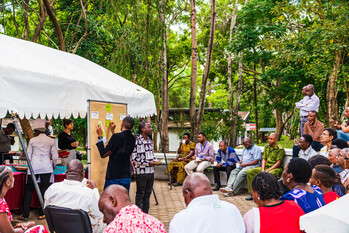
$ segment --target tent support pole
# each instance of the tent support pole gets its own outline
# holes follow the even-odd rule
[[[12,113],[12,118],[15,125],[22,148],[26,158],[31,175],[32,180],[39,199],[42,210],[44,210],[44,204],[42,195],[38,185],[34,171],[32,167],[30,159],[29,159],[25,144],[24,143],[23,138],[21,132],[19,128],[18,122],[14,113]]]
[[[164,142],[162,137],[161,130],[158,117],[156,114],[155,118],[156,116],[156,119],[158,126],[159,133],[162,146],[162,150],[164,155],[166,165],[166,169],[168,174],[168,178],[170,186],[170,190],[172,190],[172,185],[171,181],[170,172],[168,168],[168,165],[167,158],[164,146]]]

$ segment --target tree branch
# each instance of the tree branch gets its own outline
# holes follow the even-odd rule
[[[88,35],[88,29],[87,18],[85,8],[83,4],[82,0],[80,0],[80,4],[82,9],[82,13],[84,18],[85,26],[85,30],[84,34],[79,40],[72,53],[75,54],[77,51],[82,42]],[[86,2],[86,8],[88,5],[88,0]]]

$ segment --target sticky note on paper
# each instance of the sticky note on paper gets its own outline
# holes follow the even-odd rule
[[[91,114],[91,119],[99,119],[99,112],[97,111],[92,111]]]
[[[106,113],[106,120],[112,121],[113,119],[113,114],[111,113]]]

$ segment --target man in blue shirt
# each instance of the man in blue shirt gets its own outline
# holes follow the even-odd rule
[[[261,155],[261,151],[259,147],[258,146],[253,144],[251,139],[246,137],[243,141],[244,148],[242,154],[242,158],[241,162],[237,164],[237,166],[231,173],[228,180],[227,187],[225,188],[221,188],[220,191],[224,193],[226,196],[235,195],[237,194],[241,186],[242,182],[246,179],[246,175],[247,171],[253,168],[260,166]]]
[[[214,179],[216,184],[217,184],[213,191],[217,191],[219,190],[221,186],[220,179],[220,171],[226,171],[228,178],[230,175],[231,171],[235,169],[236,165],[234,164],[240,161],[234,149],[230,147],[228,147],[225,141],[221,141],[219,144],[218,156],[217,154],[216,159],[216,163],[217,163],[213,170],[214,172]],[[211,163],[215,163],[214,159],[212,159]]]

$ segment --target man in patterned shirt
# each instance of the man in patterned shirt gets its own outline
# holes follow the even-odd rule
[[[132,205],[127,189],[119,185],[110,185],[104,191],[101,195],[99,202],[99,208],[104,216],[104,220],[108,225],[103,233],[129,232],[130,233],[146,232],[159,233],[166,233],[166,230],[163,224],[157,219],[150,215],[143,213],[142,210],[135,205]]]
[[[137,206],[145,213],[148,213],[149,209],[149,201],[151,193],[153,188],[154,178],[154,171],[153,166],[161,164],[155,157],[154,154],[154,147],[153,142],[150,138],[152,134],[152,128],[150,123],[146,121],[142,121],[139,125],[139,131],[140,135],[137,137],[135,147],[132,155],[132,159],[134,163],[135,171],[136,184],[137,188],[135,201]]]

